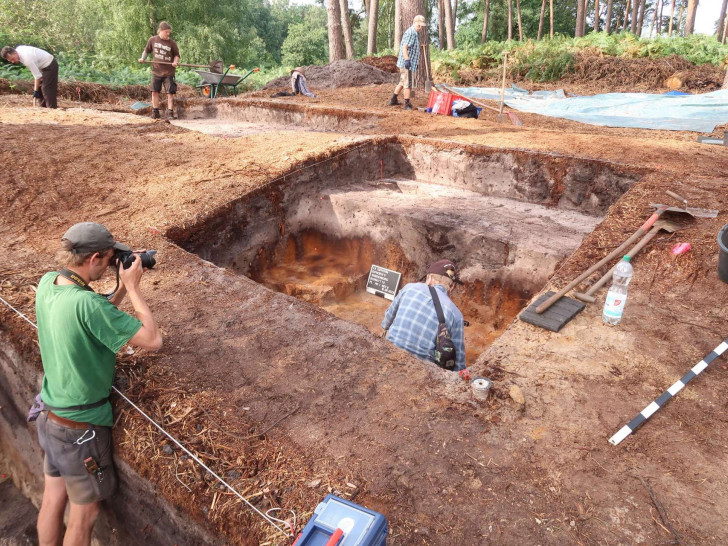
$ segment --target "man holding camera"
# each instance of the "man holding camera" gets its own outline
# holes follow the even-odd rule
[[[118,263],[121,283],[113,295],[107,296],[95,293],[88,284],[101,278],[109,266],[117,264],[117,257],[130,252],[129,247],[116,242],[105,227],[97,223],[85,222],[74,225],[64,234],[58,258],[64,265],[60,272],[48,272],[39,282],[36,298],[36,311],[39,342],[44,373],[41,396],[45,409],[37,419],[39,442],[45,453],[44,464],[45,486],[38,522],[39,544],[90,544],[92,530],[100,508],[100,502],[115,492],[116,480],[111,451],[112,410],[109,398],[113,380],[117,352],[127,343],[155,352],[162,347],[162,336],[149,308],[142,297],[139,286],[143,271],[141,257],[137,255],[127,270]],[[136,319],[116,307],[127,294],[136,314]],[[68,525],[63,539],[63,519],[68,500],[70,504]]]
[[[53,55],[44,50],[32,46],[20,45],[15,47],[5,46],[0,51],[0,57],[13,64],[22,63],[30,70],[34,78],[34,89],[33,93],[34,103],[39,103],[39,107],[57,108],[58,80],[58,64]]]

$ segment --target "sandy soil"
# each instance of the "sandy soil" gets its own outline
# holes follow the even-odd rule
[[[332,490],[387,514],[391,527],[390,544],[594,544],[655,543],[720,544],[728,543],[725,398],[726,361],[718,360],[632,438],[613,448],[606,439],[723,340],[728,330],[728,285],[716,279],[716,233],[728,220],[728,196],[724,188],[728,150],[695,143],[695,134],[600,128],[523,114],[524,127],[496,124],[493,119],[461,120],[386,108],[389,86],[321,91],[316,99],[284,99],[304,107],[369,111],[379,123],[354,135],[299,131],[263,132],[226,140],[128,114],[73,108],[52,112],[26,108],[13,97],[0,98],[0,156],[5,166],[0,177],[0,294],[33,318],[33,284],[50,268],[60,235],[75,221],[99,220],[130,246],[159,249],[160,266],[145,276],[144,289],[166,339],[161,353],[122,356],[119,386],[229,479],[261,509],[277,506],[294,509],[301,524],[325,493]],[[664,189],[679,191],[695,206],[721,210],[717,219],[676,218],[683,224],[678,234],[658,236],[637,260],[624,322],[614,329],[601,324],[599,304],[591,305],[558,335],[515,321],[471,369],[496,381],[490,401],[481,406],[471,399],[466,383],[395,350],[361,326],[338,319],[310,304],[273,292],[184,252],[165,237],[166,230],[191,224],[305,160],[324,159],[354,142],[383,135],[440,140],[455,148],[466,144],[539,150],[612,161],[647,168],[648,174],[609,210],[607,218],[559,269],[549,286],[561,286],[620,243],[651,214],[648,203],[665,201]],[[232,543],[286,542],[220,490],[119,401],[116,452],[158,487],[164,496]],[[20,335],[34,334],[8,310],[0,307],[0,317]],[[691,252],[674,258],[668,250],[679,240],[692,243]]]

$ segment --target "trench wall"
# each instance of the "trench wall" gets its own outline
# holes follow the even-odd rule
[[[0,461],[4,472],[12,476],[13,482],[36,507],[40,506],[43,489],[43,454],[38,442],[35,425],[26,423],[27,410],[40,388],[42,377],[40,358],[35,345],[35,332],[12,328],[12,323],[0,324]],[[103,509],[94,528],[94,544],[105,546],[125,546],[141,541],[147,544],[223,544],[200,526],[190,522],[189,516],[182,514],[159,495],[152,484],[140,476],[125,462],[115,458],[119,487],[115,495],[103,504]]]
[[[235,200],[191,227],[170,229],[167,234],[177,244],[211,262],[247,274],[261,261],[271,261],[267,253],[289,234],[312,229],[338,238],[369,237],[382,249],[396,244],[403,250],[405,260],[413,264],[427,263],[435,256],[446,253],[466,271],[470,266],[475,278],[525,284],[524,289],[531,291],[540,289],[560,257],[524,251],[508,243],[508,227],[496,226],[493,233],[483,233],[441,225],[435,220],[415,220],[360,207],[356,200],[341,198],[347,191],[373,188],[389,179],[412,179],[493,197],[540,205],[556,210],[575,211],[598,219],[643,174],[638,170],[605,162],[549,154],[471,146],[452,145],[443,142],[401,138],[354,146],[348,152],[311,168],[303,168]]]
[[[339,132],[352,132],[367,127],[372,127],[381,117],[370,113],[331,108],[315,107],[314,106],[245,99],[198,99],[181,103],[178,110],[180,119],[208,119],[212,118],[226,120],[261,124],[282,125],[314,131]]]

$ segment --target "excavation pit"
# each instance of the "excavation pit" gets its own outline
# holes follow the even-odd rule
[[[466,285],[455,290],[453,299],[472,326],[466,329],[467,364],[471,364],[503,332],[534,294],[540,290],[562,260],[573,252],[602,219],[607,208],[641,176],[615,165],[520,151],[444,149],[431,144],[390,142],[361,146],[307,168],[302,165],[297,171],[231,203],[191,228],[170,230],[169,234],[179,245],[220,266],[231,269],[277,291],[317,305],[342,319],[361,324],[375,334],[381,333],[381,320],[390,302],[364,291],[370,266],[374,264],[403,273],[401,285],[421,279],[430,263],[445,257],[455,262]]]

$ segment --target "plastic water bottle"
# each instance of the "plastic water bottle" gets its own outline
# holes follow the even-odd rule
[[[627,297],[627,287],[633,275],[633,268],[630,262],[631,257],[626,255],[617,265],[613,273],[613,282],[607,294],[603,310],[603,322],[609,325],[617,325],[621,320]]]

